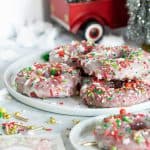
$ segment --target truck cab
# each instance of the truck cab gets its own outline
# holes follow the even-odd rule
[[[104,26],[107,26],[112,29],[123,27],[127,25],[128,19],[128,15],[126,5],[126,0],[50,0],[50,7],[51,11],[50,15],[52,19],[53,19],[62,25],[69,31],[76,34],[80,30],[84,31],[83,32],[84,38],[88,40],[89,39],[95,41],[97,41],[101,39],[104,33]]]

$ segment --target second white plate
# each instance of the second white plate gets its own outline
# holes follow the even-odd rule
[[[95,139],[93,133],[95,127],[98,122],[101,122],[104,117],[105,116],[101,117],[103,116],[97,116],[99,117],[94,117],[81,122],[75,126],[73,128],[70,133],[70,138],[69,136],[71,143],[76,150],[99,150],[97,146],[83,146],[83,143],[89,142],[93,142],[94,141],[95,143]],[[142,113],[150,113],[149,111],[139,111]]]
[[[102,120],[104,118],[101,116],[97,116],[99,117],[96,117],[83,121],[75,126],[71,131],[70,134],[70,138],[69,136],[71,143],[76,150],[98,150],[98,147],[96,146],[83,146],[83,143],[87,142],[91,142],[95,141],[93,134],[94,127],[95,127],[97,122]]]

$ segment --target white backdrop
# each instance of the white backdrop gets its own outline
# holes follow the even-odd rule
[[[38,20],[43,20],[44,16],[43,7],[43,0],[0,0],[0,24],[4,24],[9,23],[15,25],[23,25],[23,24],[32,22]]]
[[[0,0],[0,38],[8,38],[14,36],[14,31],[17,32],[24,26],[29,25],[36,22],[42,22],[46,19],[48,20],[49,13],[48,10],[49,9],[48,0]]]

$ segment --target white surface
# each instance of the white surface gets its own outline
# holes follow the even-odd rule
[[[58,98],[45,99],[43,100],[35,98],[28,97],[21,94],[17,92],[14,86],[15,85],[14,80],[16,76],[17,72],[19,72],[22,68],[27,67],[34,63],[35,62],[40,62],[42,61],[40,57],[45,52],[40,52],[38,53],[32,54],[29,56],[27,56],[19,60],[13,64],[9,66],[4,75],[4,81],[7,88],[10,93],[18,100],[30,106],[44,110],[51,112],[63,114],[73,115],[80,116],[95,116],[99,115],[108,114],[117,113],[120,108],[89,108],[85,105],[82,103],[80,98],[73,98],[75,97],[69,98],[62,98],[58,99]],[[139,104],[129,107],[123,107],[127,109],[126,110],[131,112],[135,112],[139,111],[143,109],[150,109],[150,101],[148,102],[147,102]],[[59,102],[63,102],[65,104],[61,105],[59,104]]]
[[[44,13],[43,4],[42,4],[44,0],[0,0],[0,28],[2,24],[8,24],[8,23],[17,27],[21,27],[23,25],[27,23],[32,23],[34,21],[39,20],[43,20],[44,18]]]
[[[16,40],[16,42],[19,46],[24,47],[32,47],[30,48],[38,47],[38,49],[45,48],[49,48],[53,47],[55,42],[54,43],[55,38],[59,32],[59,30],[51,24],[47,22],[36,22],[26,26],[22,27],[21,29],[17,31]]]
[[[10,147],[3,150],[31,150],[33,149],[21,146],[14,146]]]
[[[106,46],[118,46],[125,45],[125,42],[122,36],[116,36],[109,34],[111,35],[108,35],[104,36],[100,42],[99,43]]]
[[[30,120],[26,123],[23,122],[24,125],[33,125],[38,127],[43,126],[47,128],[51,128],[53,130],[51,131],[43,131],[45,130],[32,132],[30,134],[32,135],[43,136],[43,134],[51,135],[56,134],[61,134],[63,141],[65,145],[66,150],[74,150],[71,145],[68,139],[68,129],[72,128],[74,125],[73,120],[80,120],[87,119],[82,117],[77,117],[61,115],[56,114],[38,110],[31,107],[25,105],[17,101],[12,97],[9,95],[6,89],[2,89],[4,90],[0,90],[0,107],[2,107],[6,108],[6,109],[9,114],[13,114],[15,112],[20,112],[21,114],[29,119]],[[48,121],[50,117],[54,117],[56,120],[56,124],[48,124],[47,121]],[[6,120],[8,121],[19,121],[12,118],[10,120]],[[0,123],[5,122],[7,121],[2,119],[0,119]],[[1,129],[0,132],[1,134]]]
[[[99,150],[97,146],[83,146],[82,144],[86,142],[91,142],[95,141],[93,133],[94,128],[98,122],[99,122],[105,117],[99,116],[97,117],[91,118],[84,121],[83,121],[72,128],[71,132],[70,133],[70,138],[69,136],[71,143],[76,150]],[[150,110],[149,108],[148,110],[142,111],[140,112],[148,113]]]
[[[6,39],[15,37],[18,31],[19,30],[26,25],[32,24],[33,23],[37,21],[44,21],[45,14],[44,12],[48,10],[44,10],[44,4],[48,1],[46,0],[0,0],[0,35],[0,39]]]
[[[46,22],[36,21],[38,22],[31,23],[27,25],[25,25],[20,28],[16,28],[10,25],[11,24],[3,25],[5,26],[0,25],[0,46],[6,46],[11,47],[15,46],[17,49],[17,47],[21,47],[23,48],[25,47],[32,48],[45,49],[45,48],[47,49],[53,47],[55,43],[55,39],[56,37],[59,33],[59,29],[50,23]]]

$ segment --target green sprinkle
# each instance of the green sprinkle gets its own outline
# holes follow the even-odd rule
[[[120,127],[121,125],[121,120],[120,119],[116,119],[117,126]]]
[[[139,56],[143,55],[143,51],[140,49],[137,53],[138,57]]]
[[[124,136],[124,133],[123,132],[119,132],[118,135],[120,136]]]
[[[31,71],[33,69],[30,67],[28,67],[28,70]]]
[[[2,113],[6,113],[6,109],[2,107],[0,107],[0,112]]]
[[[103,125],[104,130],[105,129],[107,129],[110,125],[111,124],[105,123]]]
[[[55,68],[51,68],[50,73],[51,75],[55,76],[57,72]]]
[[[28,72],[32,70],[32,68],[30,67],[26,67],[25,70],[26,71]]]
[[[122,58],[127,58],[128,55],[125,51],[122,56]]]
[[[84,79],[83,81],[84,85],[85,83],[89,83],[90,81],[90,79]]]
[[[49,62],[49,52],[45,52],[47,53],[42,54],[41,59],[47,62],[48,60]]]
[[[100,89],[96,89],[96,88],[92,91],[95,93],[99,95],[103,94],[104,92],[104,91]]]
[[[115,62],[114,61],[111,65],[114,69],[118,69],[118,64]]]
[[[129,123],[131,122],[131,119],[129,117],[125,116],[123,116],[122,120]]]
[[[138,50],[140,51],[132,51],[129,56],[129,59],[134,59],[136,57],[141,58],[143,53],[142,50]]]
[[[61,82],[67,83],[67,80],[65,79]]]
[[[95,56],[95,52],[94,52],[90,54],[93,56]]]
[[[108,97],[107,100],[111,101],[113,98],[114,97]]]
[[[140,135],[135,138],[135,142],[139,144],[145,141],[144,140],[144,139],[142,135]]]
[[[117,147],[116,146],[112,146],[111,149],[112,150],[117,150]]]
[[[0,118],[3,118],[3,114],[4,113],[0,112]]]
[[[93,95],[92,91],[91,93],[90,91],[88,94],[88,97],[92,97]]]
[[[105,65],[110,65],[115,69],[119,68],[118,67],[118,65],[116,61],[114,60],[102,60],[99,62]]]
[[[78,71],[74,70],[72,72],[73,76],[75,74],[77,74],[77,72]]]

